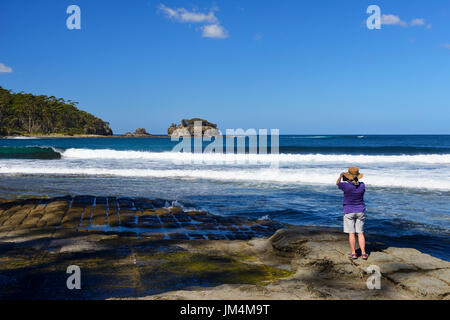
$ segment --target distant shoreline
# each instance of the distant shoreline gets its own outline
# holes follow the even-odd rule
[[[54,134],[50,135],[26,135],[8,136],[4,136],[0,137],[0,139],[31,139],[36,138],[40,139],[57,138],[169,138],[169,136],[167,135],[156,135],[140,136],[136,136],[114,135],[110,136],[98,135],[63,135]]]
[[[155,135],[141,136],[137,135],[135,136],[115,135],[110,136],[100,135],[69,135],[52,134],[48,135],[24,135],[4,136],[0,136],[0,140],[3,139],[17,139],[38,138],[42,139],[51,138],[170,138],[170,136],[162,134],[160,135]],[[366,137],[389,136],[424,136],[422,137],[431,136],[450,136],[450,134],[367,134],[363,136]],[[280,134],[280,136],[307,136],[309,137],[314,136],[318,136],[318,134]],[[327,136],[334,137],[353,136],[357,137],[362,135],[350,134],[335,134]]]

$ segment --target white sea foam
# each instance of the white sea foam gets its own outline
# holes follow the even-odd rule
[[[194,179],[203,179],[219,181],[300,185],[332,185],[337,177],[336,170],[330,169],[309,168],[305,169],[263,169],[259,168],[253,169],[178,169],[138,169],[94,167],[50,165],[40,166],[17,164],[1,164],[0,174],[21,174],[44,175],[110,176],[123,177]],[[435,169],[420,173],[414,170],[396,170],[392,168],[383,170],[366,170],[364,181],[369,185],[379,187],[389,187],[412,188],[439,190],[450,190],[450,171]]]
[[[295,139],[323,139],[332,138],[332,136],[292,136],[294,137],[290,137],[288,138]]]
[[[382,163],[441,164],[450,164],[450,154],[434,154],[412,155],[362,155],[340,154],[231,154],[209,153],[198,154],[192,153],[168,152],[128,151],[122,151],[107,149],[68,149],[61,153],[63,158],[72,159],[83,159],[138,160],[171,161],[175,162],[220,163],[248,162],[259,163],[269,163],[273,162],[290,163],[353,163],[357,164]]]
[[[34,137],[20,136],[7,136],[6,139],[19,140],[30,140],[39,139],[38,137]]]
[[[388,156],[384,155],[302,154],[270,154],[264,155],[250,154],[223,154],[211,153],[201,154],[170,152],[125,151],[106,149],[69,149],[56,151],[62,153],[62,159],[57,161],[13,160],[0,160],[0,174],[60,175],[96,176],[184,179],[200,179],[229,182],[241,182],[253,184],[308,185],[333,185],[339,172],[350,165],[359,165],[364,171],[364,181],[373,186],[384,187],[416,188],[442,190],[450,190],[450,154],[408,155]],[[242,164],[246,162],[253,163],[269,164],[275,161],[281,163],[280,169],[275,169],[268,166],[257,166]],[[180,167],[172,164],[180,163],[187,164]],[[230,168],[229,164],[239,164]]]

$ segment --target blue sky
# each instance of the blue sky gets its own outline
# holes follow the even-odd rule
[[[56,96],[81,102],[79,107],[108,121],[117,134],[143,127],[154,133],[164,133],[169,125],[184,118],[202,117],[219,124],[219,128],[278,128],[282,134],[392,134],[450,133],[450,2],[446,0],[333,1],[243,0],[212,1],[138,0],[129,1],[83,0],[60,1],[42,0],[17,0],[0,2],[0,85],[8,89]],[[381,30],[368,30],[365,21],[369,16],[365,10],[371,3],[381,7],[384,23]],[[81,8],[81,30],[67,30],[67,6],[75,4]]]

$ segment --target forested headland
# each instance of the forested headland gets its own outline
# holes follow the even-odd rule
[[[77,108],[78,103],[70,100],[66,100],[52,96],[40,95],[36,95],[21,92],[15,93],[9,90],[0,87],[0,136],[8,136],[23,135],[27,136],[50,135],[102,135],[109,136],[113,134],[108,122],[105,121]]]

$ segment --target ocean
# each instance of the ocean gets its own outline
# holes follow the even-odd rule
[[[393,246],[412,247],[450,262],[450,135],[404,136],[369,135],[365,136],[301,135],[282,135],[279,141],[279,154],[259,155],[189,154],[170,151],[178,143],[166,138],[57,138],[35,139],[0,139],[0,198],[15,198],[34,196],[88,195],[159,198],[177,201],[185,207],[200,209],[219,215],[239,215],[300,225],[313,225],[342,227],[342,193],[335,185],[338,176],[350,166],[357,166],[365,176],[367,213],[366,226],[368,240],[376,239]],[[273,163],[278,163],[278,169],[273,167]]]

